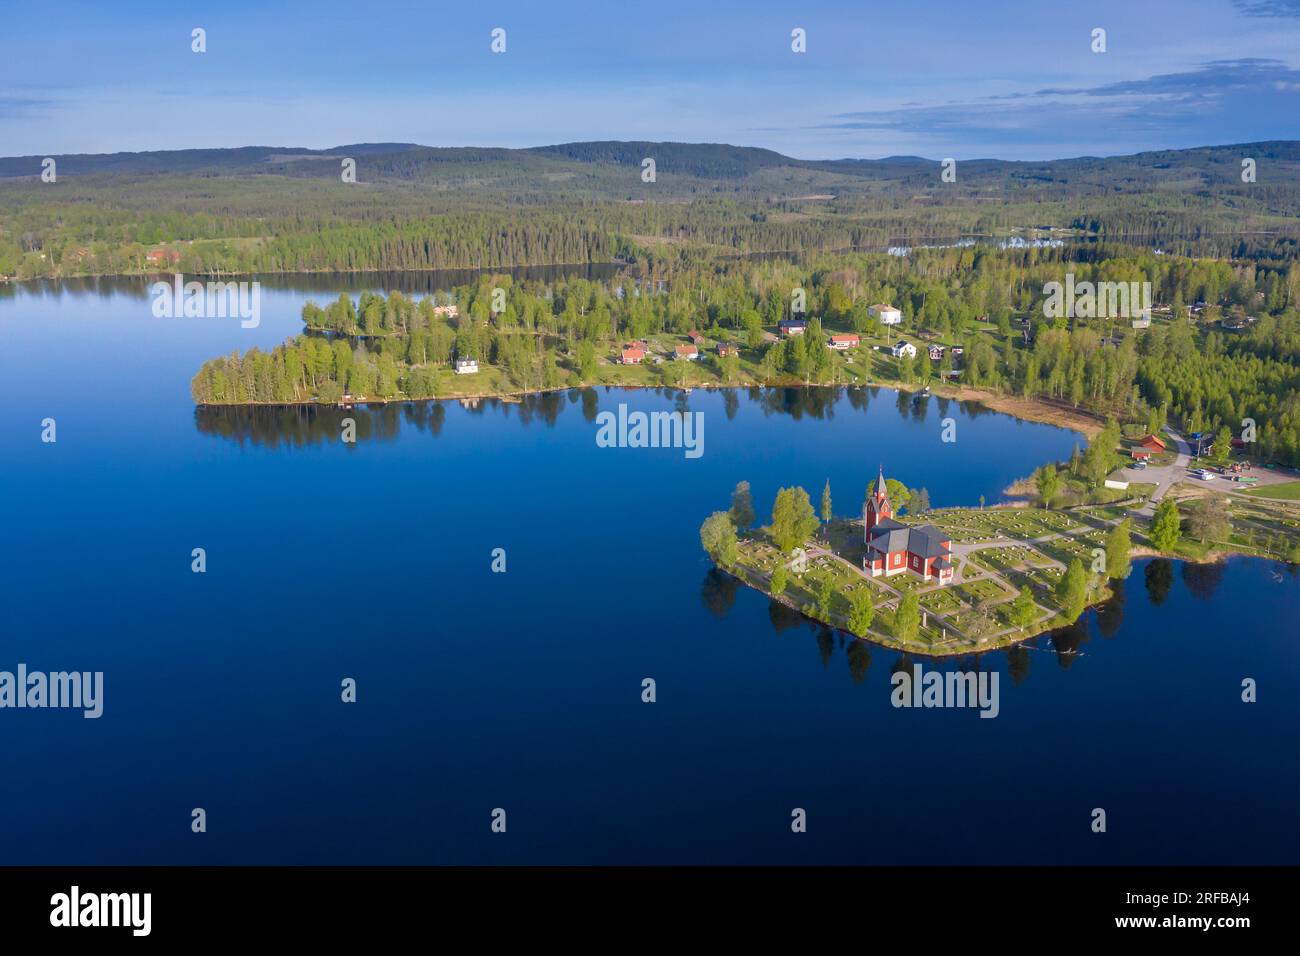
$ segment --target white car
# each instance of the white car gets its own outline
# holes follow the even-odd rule
[[[1217,475],[1205,469],[1198,469],[1192,472],[1193,476],[1204,481],[1209,481],[1217,479]]]

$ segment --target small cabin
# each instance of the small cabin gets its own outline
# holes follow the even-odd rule
[[[458,359],[455,364],[455,373],[459,375],[476,373],[480,370],[476,359]]]

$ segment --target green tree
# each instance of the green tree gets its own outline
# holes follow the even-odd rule
[[[1212,450],[1212,460],[1221,465],[1226,465],[1231,456],[1232,446],[1232,433],[1227,425],[1223,425],[1216,434]]]
[[[1226,540],[1230,533],[1231,526],[1222,503],[1212,498],[1202,498],[1191,508],[1188,519],[1188,528],[1190,535],[1203,543]]]
[[[576,361],[578,373],[584,382],[594,382],[597,376],[598,369],[594,345],[589,341],[585,340],[578,343],[576,354]]]
[[[887,492],[891,506],[896,513],[906,507],[911,498],[911,491],[900,481],[887,477],[886,482]],[[871,496],[874,490],[874,483],[868,487],[867,496]]]
[[[733,525],[739,529],[749,528],[755,520],[756,516],[753,505],[752,495],[749,482],[743,480],[738,483],[733,491],[731,499],[730,515]]]
[[[831,491],[829,481],[827,478],[822,495],[821,504],[821,519],[824,524],[829,524],[833,516]]]
[[[931,509],[931,505],[927,489],[922,486],[915,494],[911,500],[911,512],[915,514],[919,514],[927,512]]]
[[[773,540],[782,552],[789,552],[807,540],[818,528],[819,524],[806,491],[798,486],[779,489],[774,503],[770,530]]]
[[[910,642],[915,640],[919,632],[920,622],[920,610],[919,599],[915,593],[910,591],[902,597],[894,616],[893,633],[900,642]]]
[[[1049,464],[1043,466],[1039,471],[1037,477],[1037,486],[1040,499],[1045,508],[1049,508],[1059,492],[1059,477],[1055,465]]]
[[[712,514],[703,523],[700,530],[701,543],[708,554],[721,566],[730,567],[735,564],[737,557],[737,544],[735,529],[727,512],[718,511]]]
[[[1008,610],[1008,619],[1012,625],[1022,629],[1030,624],[1034,619],[1037,613],[1033,595],[1028,585],[1022,585],[1019,594],[1012,602]]]
[[[1056,592],[1058,600],[1062,606],[1062,614],[1068,621],[1073,622],[1081,615],[1086,605],[1088,586],[1087,576],[1081,561],[1077,556],[1070,564],[1057,585]]]
[[[828,575],[819,579],[817,586],[817,616],[828,623],[831,619],[831,606],[835,590],[834,579]]]
[[[864,584],[859,586],[848,594],[849,610],[847,617],[847,624],[849,631],[859,637],[865,637],[874,617],[874,604],[869,585]]]
[[[1131,538],[1130,534],[1131,520],[1126,518],[1109,531],[1106,541],[1106,571],[1108,578],[1119,579],[1127,577],[1130,569]]]
[[[1171,497],[1165,497],[1156,508],[1153,519],[1150,536],[1151,543],[1158,550],[1164,552],[1173,551],[1177,546],[1181,537],[1181,517],[1176,503]]]
[[[788,583],[788,570],[783,562],[779,561],[771,574],[770,583],[770,590],[772,594],[779,595],[783,593]]]

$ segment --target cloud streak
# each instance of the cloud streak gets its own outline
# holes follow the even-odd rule
[[[1195,69],[1085,87],[1052,87],[928,106],[842,112],[814,128],[829,130],[890,131],[940,141],[999,141],[1010,144],[1050,144],[1091,130],[1100,152],[1126,152],[1135,147],[1190,145],[1300,136],[1300,72],[1275,59],[1245,58],[1207,62]]]

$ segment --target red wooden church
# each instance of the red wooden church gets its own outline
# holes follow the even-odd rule
[[[894,520],[882,466],[876,485],[863,508],[864,540],[867,548],[862,567],[873,576],[888,576],[904,571],[910,571],[924,579],[946,584],[952,580],[951,541],[941,530],[931,525],[910,526]]]

